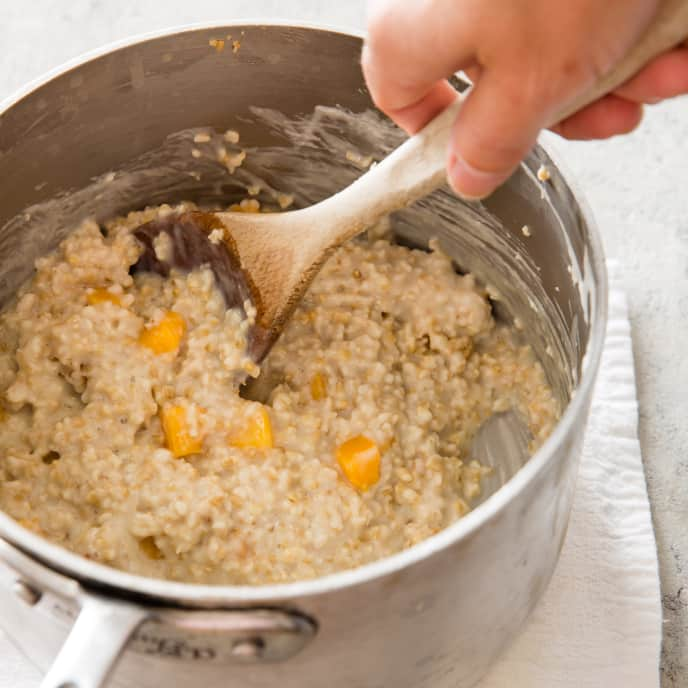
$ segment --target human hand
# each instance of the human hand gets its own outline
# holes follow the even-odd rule
[[[369,2],[368,33],[361,62],[375,104],[411,134],[416,132],[450,103],[456,94],[445,78],[463,69],[475,83],[454,125],[447,166],[450,183],[465,198],[483,198],[505,181],[533,146],[540,130],[549,124],[558,112],[611,70],[628,53],[650,23],[658,7],[658,0],[574,0],[567,2],[540,0],[376,0]],[[688,92],[688,48],[676,48],[652,60],[635,76],[618,89],[550,128],[571,139],[605,138],[633,130],[641,121],[643,105]]]

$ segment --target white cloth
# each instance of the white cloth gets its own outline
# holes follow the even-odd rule
[[[553,582],[523,632],[478,688],[658,688],[661,635],[661,610],[657,558],[637,431],[637,403],[630,330],[625,293],[612,288],[607,339],[587,432],[569,532]],[[41,679],[38,671],[23,657],[0,631],[0,688],[35,688]]]
[[[525,629],[478,688],[658,688],[662,627],[657,555],[637,431],[637,398],[626,294],[615,286],[616,264],[610,263],[611,288],[607,338],[589,420],[568,535],[552,582]]]

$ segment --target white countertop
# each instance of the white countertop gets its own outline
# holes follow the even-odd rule
[[[688,361],[682,353],[688,334],[688,97],[650,108],[640,129],[629,136],[602,143],[556,142],[596,215],[608,255],[619,259],[629,297],[640,399],[640,436],[659,550],[665,618],[661,688],[682,688],[688,685],[688,452],[688,422],[686,418],[688,378]],[[127,36],[186,23],[262,18],[318,21],[342,27],[363,28],[364,0],[330,3],[313,0],[119,0],[33,0],[29,3],[0,2],[0,99],[35,77],[80,53]]]

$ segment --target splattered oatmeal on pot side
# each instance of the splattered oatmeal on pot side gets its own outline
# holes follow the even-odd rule
[[[83,222],[53,253],[37,261],[35,275],[0,315],[0,507],[27,528],[88,558],[137,574],[200,583],[258,584],[305,579],[364,564],[410,546],[440,531],[469,510],[486,470],[470,458],[469,447],[479,425],[494,412],[515,407],[527,421],[537,447],[551,431],[560,410],[529,347],[517,343],[509,329],[494,322],[487,296],[470,275],[458,275],[442,252],[420,252],[379,240],[351,242],[340,249],[322,270],[261,369],[273,387],[265,404],[239,397],[239,382],[259,371],[244,351],[251,316],[227,309],[209,268],[161,276],[129,272],[142,250],[131,230],[172,209],[164,205],[111,221],[103,233],[94,221]]]

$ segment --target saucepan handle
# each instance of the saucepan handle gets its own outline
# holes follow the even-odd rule
[[[46,598],[64,602],[71,608],[78,605],[79,611],[67,638],[41,684],[41,688],[101,688],[125,647],[148,656],[164,657],[170,661],[191,659],[229,668],[238,664],[282,662],[299,653],[315,636],[318,627],[315,620],[295,609],[274,607],[264,608],[245,607],[210,609],[187,609],[140,605],[118,597],[107,597],[49,568],[0,538],[0,561],[16,574],[15,582],[21,589],[30,591],[35,604]]]
[[[66,640],[48,672],[41,683],[41,688],[101,688],[130,636],[147,616],[147,610],[136,605],[102,599],[92,595],[84,595],[82,599],[81,610]]]
[[[4,540],[0,538],[0,560],[16,573],[18,581],[30,587],[39,600],[47,595],[79,606],[79,612],[67,638],[47,674],[41,683],[41,688],[100,688],[103,684],[132,633],[151,613],[149,609],[117,598],[106,598],[83,588],[78,582],[47,567]]]

